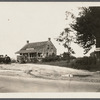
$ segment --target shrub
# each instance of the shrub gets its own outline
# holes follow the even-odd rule
[[[43,58],[42,61],[45,62],[58,61],[60,60],[59,56],[55,56],[51,55],[50,56]]]
[[[60,59],[65,60],[70,60],[70,54],[67,52],[65,52],[61,55],[64,56]]]
[[[31,61],[29,62],[36,63],[38,62],[38,59],[36,58],[31,58]]]
[[[3,56],[1,57],[0,58],[0,63],[4,63],[8,64],[11,63],[11,58],[8,56],[4,56],[6,57]]]
[[[9,56],[5,57],[4,63],[5,62],[7,64],[11,63],[11,59]]]
[[[84,58],[80,58],[76,59],[76,64],[83,65],[87,65],[96,64],[96,58],[94,57],[82,57]]]
[[[24,56],[20,56],[22,55],[18,56],[17,57],[17,62],[20,63],[25,63],[25,59]]]
[[[79,69],[83,69],[88,70],[96,68],[93,66],[96,66],[96,58],[94,57],[84,57],[82,58],[78,58],[73,61],[75,62],[70,62],[69,66],[73,68]]]
[[[70,64],[71,59],[72,60],[77,58],[73,56],[69,53],[67,52],[64,52],[62,55],[61,60],[66,60],[68,64],[69,62]]]
[[[11,63],[16,63],[17,61],[15,59],[11,59]]]
[[[4,57],[0,58],[0,63],[4,63],[4,58],[2,58]]]

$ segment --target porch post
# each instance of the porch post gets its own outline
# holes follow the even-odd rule
[[[100,36],[99,34],[96,38],[96,50],[97,60],[100,64]]]
[[[28,61],[30,61],[30,53],[28,53]]]
[[[36,52],[36,57],[38,60],[38,52]]]

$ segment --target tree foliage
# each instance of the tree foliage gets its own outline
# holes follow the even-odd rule
[[[100,7],[82,7],[78,9],[81,11],[79,11],[78,16],[74,17],[76,16],[72,13],[67,11],[66,14],[66,20],[70,20],[68,19],[69,15],[72,20],[68,27],[63,31],[57,39],[57,41],[62,42],[63,42],[63,45],[69,49],[69,51],[73,49],[70,47],[70,43],[73,42],[78,44],[82,47],[84,48],[84,52],[85,54],[88,53],[88,52],[96,42],[96,37],[100,36]],[[73,37],[74,34],[76,36],[74,37]],[[72,37],[71,34],[72,34],[73,34]]]

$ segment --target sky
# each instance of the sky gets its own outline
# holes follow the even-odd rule
[[[16,56],[15,52],[16,52],[22,48],[26,43],[27,40],[29,40],[29,42],[34,42],[47,41],[49,37],[54,44],[57,49],[57,54],[60,54],[67,50],[55,40],[64,29],[68,23],[65,21],[66,17],[65,12],[68,11],[74,11],[74,13],[78,13],[77,7],[80,7],[79,4],[64,2],[0,2],[0,56],[1,54],[5,55],[6,54],[12,58],[16,58]],[[75,55],[76,57],[80,57],[83,56],[83,49],[78,46],[74,44],[73,47],[76,53]],[[84,3],[80,3],[81,6]]]

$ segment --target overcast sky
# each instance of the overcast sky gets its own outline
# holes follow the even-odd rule
[[[4,54],[6,54],[10,56],[11,57],[16,57],[15,52],[16,52],[20,49],[26,44],[26,40],[28,40],[31,42],[46,41],[50,37],[57,49],[57,53],[59,54],[64,52],[66,50],[61,46],[59,46],[58,42],[57,42],[53,39],[59,36],[59,35],[63,30],[66,26],[66,22],[65,17],[66,19],[65,12],[66,11],[74,11],[74,13],[77,13],[77,7],[79,7],[79,5],[77,4],[65,2],[51,2],[53,3],[47,2],[25,2],[8,2],[10,3],[4,2],[0,2],[0,54],[6,55]],[[76,52],[76,56],[83,56],[83,50],[77,46],[75,45],[73,45],[73,47]]]

